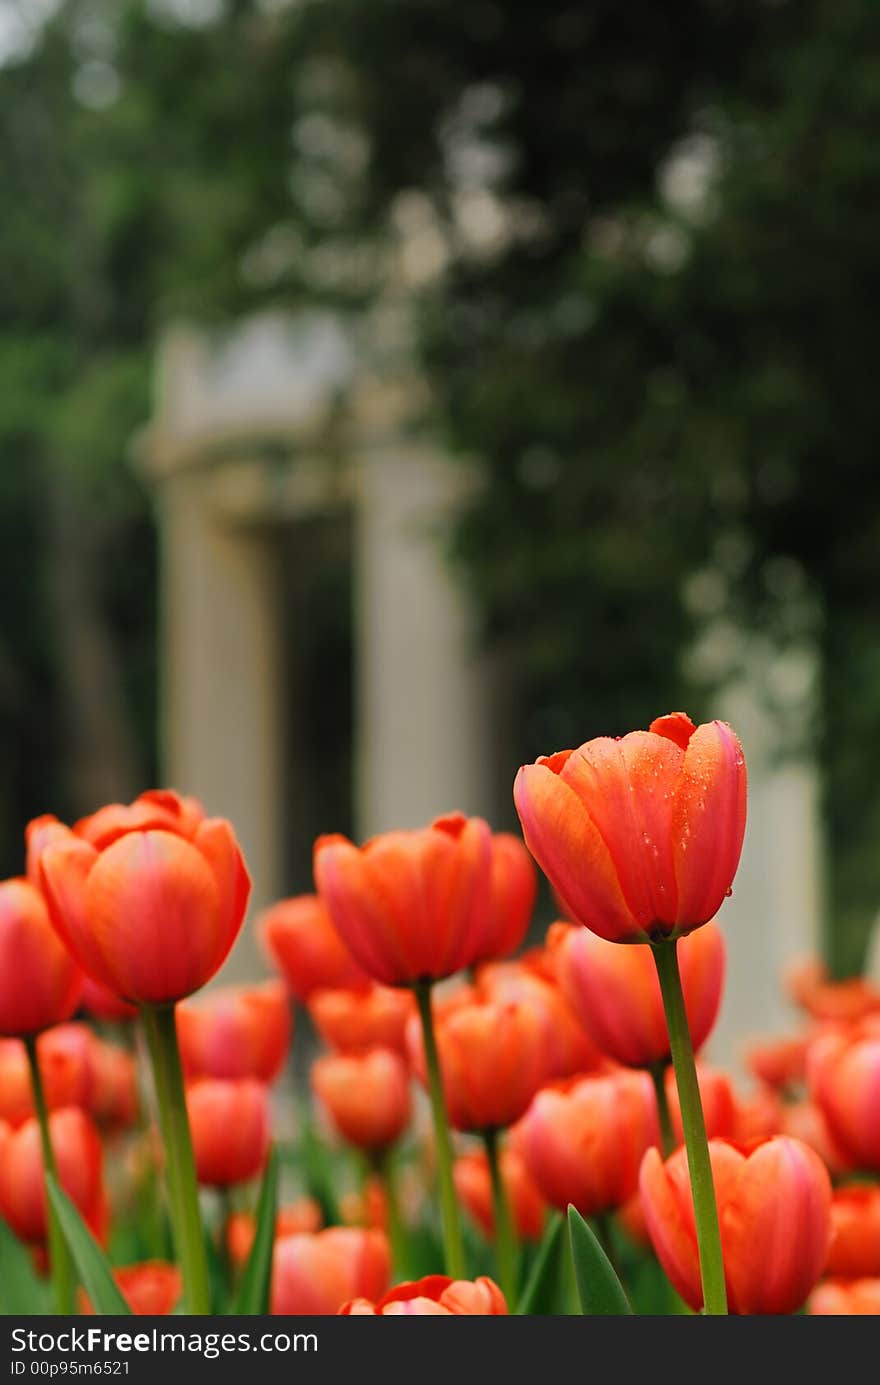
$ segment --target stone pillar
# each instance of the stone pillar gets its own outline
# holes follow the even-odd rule
[[[356,518],[355,590],[356,594],[356,816],[361,837],[392,828],[421,826],[440,814],[454,809],[492,815],[487,673],[478,651],[466,602],[451,569],[447,551],[448,523],[468,484],[466,473],[451,461],[414,442],[398,439],[361,453],[355,458]]]
[[[187,467],[167,473],[158,485],[161,554],[161,743],[163,781],[202,799],[209,814],[227,816],[235,825],[252,877],[251,913],[278,898],[282,878],[280,866],[284,726],[280,663],[283,643],[273,539],[267,528],[231,526],[212,504],[212,468]],[[251,929],[245,927],[223,980],[253,977],[261,970]]]

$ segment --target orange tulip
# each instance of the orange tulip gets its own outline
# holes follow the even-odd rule
[[[825,1033],[815,1040],[808,1053],[808,1078],[813,1098],[823,1112],[834,1144],[854,1168],[880,1170],[880,1015],[868,1017],[849,1029]]]
[[[880,1186],[853,1184],[835,1189],[833,1195],[831,1209],[832,1237],[825,1271],[829,1276],[849,1279],[880,1278]]]
[[[813,1037],[809,1033],[765,1040],[750,1046],[745,1055],[746,1065],[755,1078],[773,1088],[785,1091],[798,1087],[804,1082],[806,1073],[806,1054]]]
[[[445,1275],[432,1275],[419,1280],[399,1285],[373,1303],[366,1298],[359,1298],[345,1304],[339,1311],[342,1315],[507,1315],[508,1309],[502,1292],[492,1280],[483,1275],[474,1281],[454,1281]]]
[[[812,1293],[808,1302],[808,1314],[813,1315],[880,1315],[880,1277],[853,1280],[828,1280],[818,1286]]]
[[[312,1065],[311,1080],[313,1091],[328,1113],[339,1134],[349,1143],[366,1150],[382,1150],[400,1138],[410,1121],[411,1105],[408,1070],[402,1058],[391,1050],[377,1049],[365,1054],[332,1054],[321,1057]]]
[[[120,1130],[130,1128],[136,1122],[139,1106],[139,1098],[135,1058],[131,1052],[116,1045],[96,1040],[93,1048],[94,1082],[90,1108],[98,1124],[107,1129]]]
[[[315,991],[322,988],[345,989],[364,989],[370,980],[343,943],[323,902],[315,894],[304,894],[279,902],[263,913],[258,921],[258,931],[265,951],[273,965],[282,975],[292,995],[301,1002],[307,1002]]]
[[[734,1137],[738,1143],[748,1144],[756,1140],[762,1140],[771,1136],[784,1133],[783,1103],[775,1091],[762,1085],[745,1098],[739,1097],[736,1101]]]
[[[223,1079],[253,1078],[268,1084],[278,1077],[284,1066],[292,1028],[292,1017],[286,989],[282,981],[271,980],[257,985],[227,987],[214,990],[198,1000],[182,1002],[176,1009],[177,1034],[184,1071],[187,1078],[212,1077]]]
[[[118,1023],[137,1017],[137,1007],[129,1004],[87,975],[83,974],[81,1003],[84,1009],[95,1018]]]
[[[162,1316],[172,1313],[181,1296],[183,1287],[181,1273],[176,1265],[163,1261],[156,1260],[114,1269],[113,1276],[133,1315]],[[95,1311],[84,1291],[80,1289],[79,1298],[81,1312],[90,1316]]]
[[[348,1227],[334,1227],[317,1233],[284,1236],[275,1243],[270,1311],[274,1315],[335,1315],[348,1300],[357,1297],[378,1298],[387,1287],[391,1268],[391,1256],[388,1240],[383,1231]]]
[[[726,1074],[701,1062],[697,1064],[697,1075],[706,1131],[709,1138],[717,1137],[734,1138],[737,1132],[737,1106],[732,1084]],[[684,1139],[678,1094],[674,1071],[670,1066],[664,1074],[667,1099],[674,1138],[679,1145]]]
[[[41,1033],[36,1041],[37,1057],[48,1110],[54,1110],[69,1106],[91,1110],[95,1084],[95,1052],[98,1042],[86,1025],[72,1023],[58,1025]],[[30,1070],[23,1041],[0,1039],[0,1117],[15,1128],[35,1114]]]
[[[223,1187],[250,1180],[258,1175],[265,1165],[270,1143],[270,1112],[267,1086],[252,1079],[229,1080],[201,1079],[187,1085],[186,1098],[197,1176],[200,1183],[208,1186]]]
[[[511,1124],[521,1116],[546,1077],[546,1059],[541,1047],[542,1023],[540,1014],[528,1004],[486,1002],[458,1007],[436,1025],[436,1038],[447,1110],[451,1124],[461,1131],[493,1130]],[[415,1020],[408,1031],[413,1069],[423,1083],[427,1083],[422,1035]]]
[[[69,1018],[76,1008],[80,997],[81,973],[69,951],[57,937],[41,894],[27,880],[15,878],[0,883],[0,1036],[29,1036]]]
[[[279,1210],[275,1222],[275,1240],[284,1236],[300,1233],[314,1233],[322,1228],[322,1213],[319,1205],[313,1198],[305,1196],[294,1203]],[[256,1232],[256,1221],[252,1214],[238,1211],[230,1216],[226,1225],[226,1243],[230,1260],[238,1269],[245,1264],[251,1252]]]
[[[729,1310],[737,1314],[788,1314],[800,1308],[822,1272],[829,1246],[831,1189],[827,1171],[817,1155],[797,1140],[779,1136],[757,1144],[749,1153],[722,1139],[711,1140],[709,1146],[720,1225]],[[682,1147],[663,1164],[659,1151],[651,1148],[643,1159],[639,1183],[642,1205],[654,1248],[664,1269],[679,1294],[696,1311],[702,1307],[702,1290],[691,1194],[685,1152]]]
[[[622,948],[580,927],[557,923],[548,932],[548,947],[562,992],[597,1048],[617,1062],[631,1067],[646,1067],[670,1060],[670,1047],[660,988],[654,961],[648,949],[637,947]],[[725,948],[722,934],[715,924],[710,923],[680,942],[678,953],[683,992],[693,1047],[698,1050],[710,1035],[720,1007],[725,965]]]
[[[807,958],[793,964],[786,973],[786,986],[793,1000],[817,1022],[852,1023],[880,1010],[880,989],[863,978],[858,976],[839,981],[831,980],[824,963],[817,958]]]
[[[515,1132],[514,1146],[525,1160],[530,1175],[548,1203],[564,1211],[571,1202],[584,1217],[621,1207],[636,1191],[641,1160],[646,1150],[659,1142],[657,1107],[652,1082],[647,1074],[622,1070],[611,1075],[581,1078],[565,1088],[548,1087],[538,1093]]]
[[[697,727],[681,712],[655,720],[648,732],[635,731],[619,740],[604,737],[587,742],[577,750],[560,752],[519,770],[513,792],[527,845],[564,903],[567,915],[612,942],[631,942],[683,935],[714,918],[730,890],[741,852],[746,816],[746,769],[740,741],[727,725],[717,721]]]
[[[44,1244],[47,1233],[46,1199],[40,1130],[36,1118],[30,1118],[17,1131],[7,1131],[0,1148],[0,1213],[19,1239],[27,1243]],[[106,1204],[103,1190],[101,1143],[91,1119],[80,1109],[66,1108],[51,1113],[49,1120],[50,1136],[60,1184],[93,1229],[99,1232],[106,1220]]]
[[[604,1070],[608,1064],[580,1023],[558,985],[521,959],[513,962],[495,963],[479,967],[474,999],[503,1003],[525,1004],[532,1009],[540,1019],[542,1035],[540,1045],[545,1061],[545,1080]]]
[[[328,1046],[338,1051],[354,1053],[368,1051],[373,1048],[391,1049],[406,1056],[406,1028],[409,1018],[416,1012],[412,991],[370,984],[367,989],[318,989],[311,992],[307,1003],[310,1016],[319,1034]]]
[[[386,985],[409,984],[444,978],[474,962],[482,945],[482,927],[491,907],[491,834],[484,820],[455,814],[439,819],[425,830],[386,832],[358,848],[342,836],[320,837],[315,845],[315,880],[341,937],[362,967],[377,981]]]
[[[543,1233],[547,1212],[547,1205],[530,1175],[520,1154],[512,1149],[505,1148],[500,1155],[501,1176],[517,1235],[522,1240],[539,1241]],[[455,1162],[454,1175],[456,1191],[460,1200],[487,1238],[494,1238],[494,1212],[491,1179],[487,1156],[480,1150],[461,1155]]]
[[[205,819],[197,804],[167,791],[144,794],[130,806],[111,805],[79,823],[63,838],[55,837],[39,851],[35,865],[55,928],[86,973],[117,996],[137,1004],[160,1005],[179,1000],[204,985],[222,965],[240,930],[251,885],[233,829],[225,819]],[[30,835],[38,839],[44,828]]]
[[[800,1139],[817,1153],[833,1177],[848,1171],[848,1163],[835,1144],[822,1111],[813,1101],[783,1102],[779,1108],[779,1124],[776,1132]]]
[[[537,890],[537,875],[531,859],[521,840],[511,833],[495,833],[491,839],[491,875],[489,905],[483,924],[483,937],[474,961],[506,957],[517,950],[524,939],[534,907]]]

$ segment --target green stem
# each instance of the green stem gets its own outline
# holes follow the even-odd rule
[[[72,1315],[75,1310],[74,1292],[75,1282],[72,1258],[55,1211],[46,1193],[47,1236],[50,1266],[54,1290],[56,1312],[60,1315]],[[39,1125],[44,1171],[57,1177],[57,1169],[51,1142],[48,1112],[37,1055],[36,1036],[30,1035],[24,1039],[30,1069],[35,1109]]]
[[[165,1152],[170,1210],[174,1240],[183,1276],[188,1311],[198,1316],[210,1313],[210,1301],[207,1262],[199,1208],[198,1189],[177,1039],[173,1006],[155,1007],[143,1006],[142,1015],[153,1071]]]
[[[492,1188],[496,1254],[499,1282],[512,1314],[516,1310],[518,1275],[518,1248],[507,1195],[504,1187],[501,1168],[499,1132],[495,1129],[487,1129],[483,1133],[489,1168]]]
[[[442,1083],[440,1065],[433,1024],[430,982],[419,982],[414,986],[421,1022],[435,1138],[438,1181],[440,1195],[446,1270],[453,1279],[466,1278],[466,1271],[462,1236],[453,1176],[453,1154]]]
[[[723,1315],[728,1312],[723,1258],[711,1163],[691,1040],[678,967],[676,942],[665,940],[652,945],[664,1006],[676,1080],[692,1193],[703,1291],[704,1311],[706,1315]]]
[[[665,1062],[652,1063],[649,1070],[654,1084],[656,1096],[661,1136],[661,1148],[665,1159],[674,1151],[676,1144],[667,1094],[665,1081],[667,1066]]]
[[[396,1278],[403,1280],[409,1279],[410,1267],[408,1238],[399,1203],[396,1173],[392,1148],[377,1152],[374,1163],[375,1172],[381,1182],[384,1191],[387,1209],[388,1229]]]

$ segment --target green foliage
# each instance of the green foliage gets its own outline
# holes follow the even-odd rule
[[[254,1242],[239,1284],[232,1311],[240,1315],[267,1315],[269,1310],[272,1268],[278,1196],[278,1153],[273,1147],[263,1176],[257,1210]]]
[[[83,1221],[78,1210],[53,1176],[46,1173],[47,1193],[58,1219],[83,1285],[96,1313],[114,1315],[130,1315],[131,1310],[115,1282],[110,1264],[94,1237]]]
[[[571,1204],[568,1209],[568,1224],[571,1253],[582,1313],[592,1315],[630,1315],[632,1311],[625,1292],[612,1265],[591,1228]]]

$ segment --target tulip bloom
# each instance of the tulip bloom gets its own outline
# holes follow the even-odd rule
[[[270,1120],[268,1090],[265,1085],[250,1079],[237,1080],[202,1079],[187,1085],[186,1100],[198,1181],[203,1185],[223,1187],[250,1180],[258,1175],[265,1165],[270,1143]]]
[[[750,1046],[745,1057],[746,1065],[756,1079],[775,1089],[786,1091],[801,1086],[806,1077],[806,1055],[813,1036],[808,1033],[767,1040]]]
[[[320,1057],[313,1065],[310,1075],[313,1091],[328,1113],[339,1134],[348,1142],[362,1149],[374,1151],[385,1149],[399,1138],[410,1122],[411,1108],[408,1070],[400,1056],[390,1050],[378,1049],[365,1054],[339,1054]]]
[[[544,1058],[544,1081],[603,1070],[608,1067],[607,1061],[583,1028],[558,985],[519,958],[518,961],[492,964],[478,968],[474,1000],[525,1005],[534,1011],[541,1023],[540,1047]]]
[[[483,943],[483,923],[491,909],[492,843],[488,825],[481,819],[455,814],[439,819],[425,830],[385,832],[358,848],[342,836],[322,836],[315,844],[314,869],[318,889],[345,944],[368,975],[384,985],[417,984],[441,979],[475,962]]]
[[[270,1310],[273,1315],[335,1315],[346,1302],[360,1296],[376,1300],[385,1291],[390,1277],[391,1257],[387,1237],[382,1231],[343,1227],[334,1227],[317,1233],[284,1236],[275,1243]]]
[[[734,1138],[737,1124],[737,1105],[732,1085],[727,1074],[700,1062],[697,1068],[698,1083],[707,1135],[710,1139],[715,1137]],[[673,1135],[676,1144],[682,1144],[684,1137],[675,1075],[673,1069],[668,1067],[664,1075],[665,1088]]]
[[[853,1280],[829,1280],[821,1284],[813,1291],[808,1302],[808,1314],[813,1315],[880,1315],[880,1277]]]
[[[800,1308],[825,1266],[831,1231],[830,1211],[831,1189],[827,1171],[817,1155],[800,1142],[786,1137],[773,1137],[746,1153],[725,1140],[711,1140],[709,1146],[718,1207],[725,1276],[730,1311],[739,1314],[788,1314]],[[696,1312],[703,1302],[691,1192],[684,1149],[677,1150],[664,1164],[657,1149],[650,1149],[643,1159],[639,1183],[643,1210],[656,1253],[675,1289]]]
[[[184,1072],[187,1078],[210,1077],[225,1079],[251,1078],[269,1084],[278,1077],[285,1063],[292,1027],[291,1011],[284,982],[271,980],[258,985],[225,987],[213,991],[196,1001],[183,1002],[176,1009],[177,1034]]]
[[[540,1241],[546,1220],[547,1206],[519,1153],[512,1149],[504,1149],[500,1155],[501,1177],[517,1236],[520,1240]],[[471,1152],[457,1158],[454,1169],[455,1187],[460,1200],[487,1238],[493,1239],[495,1234],[493,1195],[488,1159],[485,1152]]]
[[[375,1048],[390,1049],[406,1056],[406,1025],[416,1009],[412,993],[408,990],[371,984],[365,989],[318,989],[311,992],[307,1003],[310,1016],[320,1036],[334,1050],[345,1053],[365,1052]]]
[[[304,1196],[294,1203],[279,1209],[275,1223],[275,1239],[298,1233],[313,1233],[319,1231],[322,1225],[322,1213],[319,1204],[312,1197]],[[235,1267],[240,1268],[246,1263],[252,1248],[256,1232],[256,1221],[252,1214],[238,1211],[230,1216],[226,1225],[226,1244],[230,1260]]]
[[[91,1111],[100,1127],[112,1130],[120,1130],[130,1128],[136,1121],[139,1107],[139,1099],[135,1058],[131,1052],[116,1045],[96,1040],[93,1048],[94,1082],[90,1106]]]
[[[562,992],[596,1047],[617,1062],[630,1067],[646,1067],[670,1061],[670,1045],[659,982],[653,958],[648,948],[621,948],[584,929],[557,922],[548,933],[548,947]],[[720,1007],[725,965],[725,948],[722,933],[713,922],[681,940],[678,953],[683,992],[693,1047],[698,1050],[710,1035]]]
[[[182,1276],[177,1266],[164,1261],[156,1260],[114,1269],[113,1277],[133,1315],[162,1316],[171,1314],[182,1295]],[[80,1290],[80,1304],[82,1313],[90,1315],[95,1311],[84,1291]]]
[[[0,1213],[21,1241],[42,1245],[47,1239],[47,1204],[40,1130],[36,1118],[30,1118],[17,1131],[7,1131],[0,1148]],[[94,1230],[100,1230],[106,1215],[102,1176],[102,1156],[100,1140],[91,1119],[80,1109],[66,1108],[52,1113],[49,1118],[49,1129],[59,1183]]]
[[[58,1025],[41,1033],[36,1042],[37,1061],[42,1082],[47,1109],[54,1110],[69,1106],[91,1110],[96,1079],[95,1054],[99,1042],[85,1025],[72,1023]],[[35,1113],[31,1074],[24,1043],[19,1040],[0,1040],[0,1117],[16,1128]]]
[[[833,1195],[831,1209],[832,1235],[826,1270],[831,1277],[849,1279],[880,1278],[880,1186],[853,1184],[836,1189]]]
[[[83,972],[81,1004],[84,1009],[96,1019],[119,1023],[136,1018],[137,1008],[122,999]]]
[[[835,1144],[822,1111],[813,1101],[782,1102],[779,1109],[779,1125],[775,1133],[781,1133],[801,1140],[817,1153],[833,1177],[847,1172],[849,1165]]]
[[[516,1130],[514,1142],[540,1192],[551,1205],[564,1211],[571,1202],[585,1218],[622,1206],[636,1191],[641,1161],[646,1150],[660,1142],[655,1092],[650,1077],[644,1073],[621,1071],[611,1075],[583,1078],[564,1088],[547,1087],[538,1093]]]
[[[454,1281],[445,1275],[431,1275],[420,1280],[398,1285],[374,1303],[364,1298],[354,1299],[339,1310],[342,1315],[507,1315],[508,1309],[502,1292],[492,1279],[482,1276],[474,1281]]]
[[[64,837],[56,836],[40,849],[35,865],[55,929],[85,972],[116,995],[135,1004],[157,1006],[177,1001],[204,985],[224,962],[241,928],[251,884],[232,827],[223,819],[206,819],[195,801],[155,790],[126,807],[114,804],[85,819]]]
[[[0,883],[0,1035],[16,1037],[30,1036],[69,1018],[76,1008],[80,997],[81,973],[69,951],[56,935],[41,894],[28,880],[15,878]]]
[[[597,738],[572,751],[563,751],[519,769],[513,793],[528,847],[563,901],[567,915],[611,942],[635,942],[682,936],[713,918],[730,892],[741,852],[746,816],[746,769],[740,741],[727,725],[717,721],[697,727],[682,712],[656,719],[648,732],[634,731],[621,739]]]
[[[786,985],[791,998],[817,1022],[843,1024],[855,1022],[873,1013],[880,1013],[880,989],[862,977],[853,977],[840,981],[834,981],[830,978],[824,963],[816,958],[807,958],[796,963],[786,972]]]
[[[524,939],[534,907],[537,890],[537,875],[531,859],[521,840],[512,834],[498,833],[491,836],[491,876],[489,905],[483,924],[483,937],[474,961],[506,957],[516,951]]]
[[[880,1171],[880,1016],[870,1016],[847,1030],[826,1033],[818,1037],[808,1052],[808,1078],[813,1098],[823,1112],[834,1144],[853,1167]]]
[[[315,894],[302,894],[279,902],[263,913],[258,920],[258,932],[264,949],[273,966],[281,973],[292,995],[301,1002],[307,1002],[314,991],[325,988],[342,989],[364,989],[370,981],[342,941],[323,901]]]
[[[546,1062],[541,1046],[542,1028],[540,1015],[527,1004],[483,1002],[455,1009],[436,1028],[444,1094],[450,1121],[460,1131],[484,1131],[509,1126],[521,1116],[546,1077]],[[424,1084],[427,1078],[420,1032],[416,1024],[411,1024],[409,1032],[413,1069]]]

